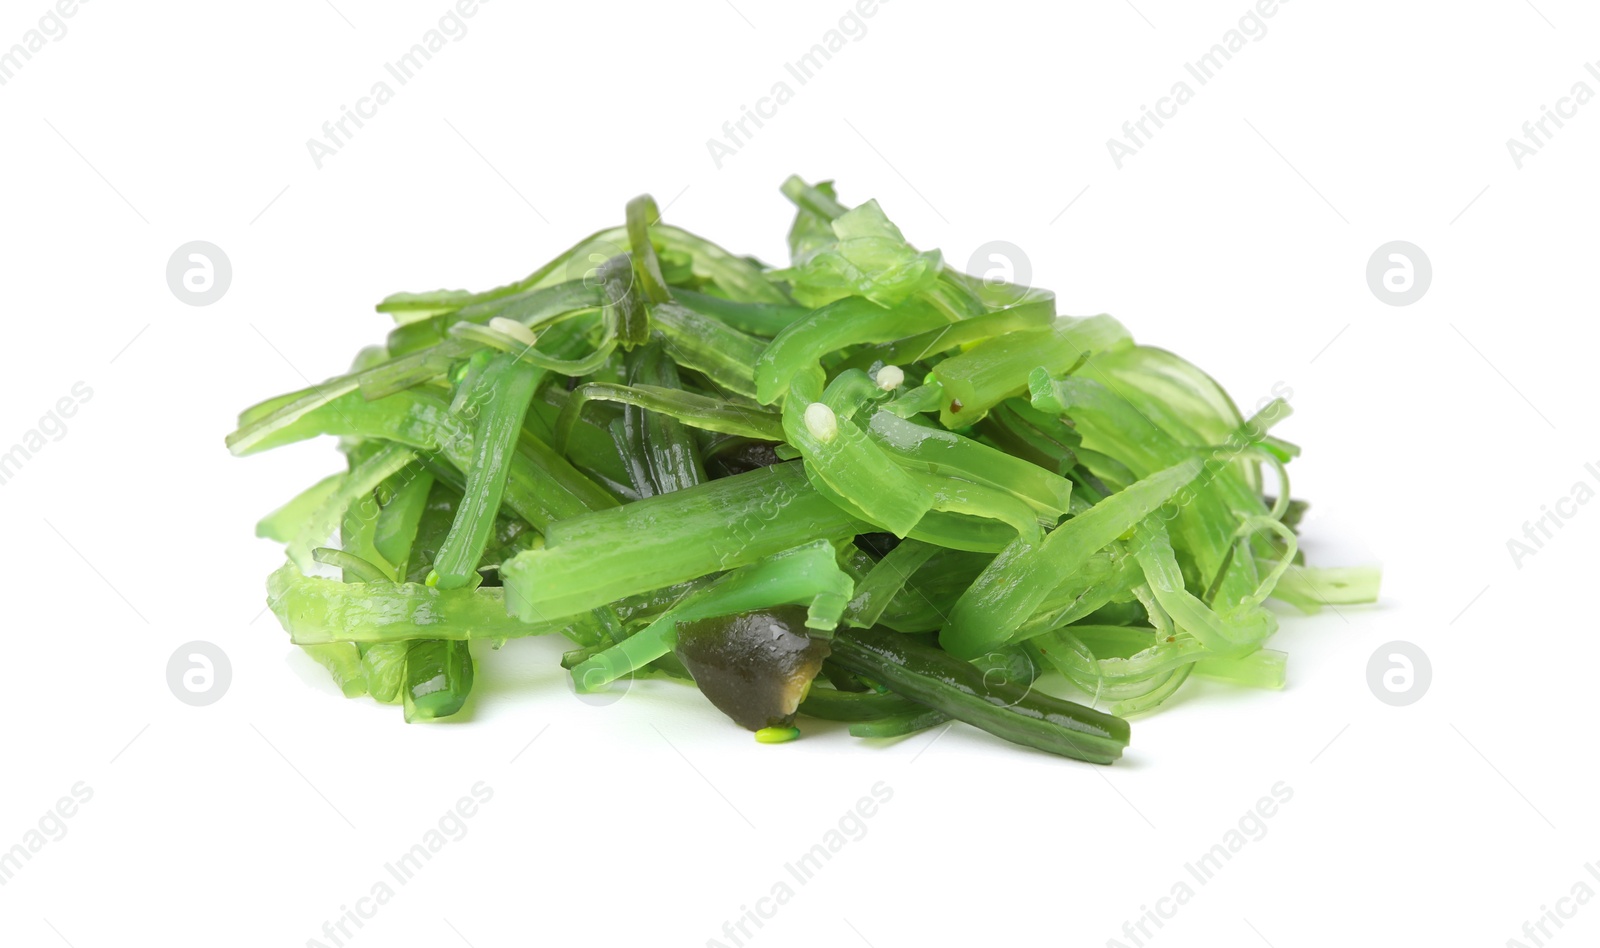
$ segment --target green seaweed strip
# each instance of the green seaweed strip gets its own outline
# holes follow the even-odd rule
[[[501,567],[507,605],[524,621],[539,621],[579,614],[615,600],[747,564],[816,539],[842,539],[862,530],[860,523],[810,487],[800,464],[786,463],[708,482],[689,489],[563,520],[550,527],[545,548],[519,554]]]
[[[346,471],[327,476],[260,520],[256,528],[256,536],[271,539],[281,543],[291,542],[301,531],[307,522],[326,501],[336,492],[346,476]]]
[[[921,708],[873,721],[855,722],[850,724],[848,730],[851,735],[860,738],[893,738],[907,736],[947,722],[951,718],[945,712],[929,708]]]
[[[850,345],[881,342],[902,337],[910,330],[934,329],[948,324],[948,318],[943,313],[921,301],[912,301],[896,308],[887,308],[858,297],[847,297],[817,309],[783,330],[760,355],[755,371],[756,399],[764,404],[773,404],[786,393],[796,375],[819,362],[823,356]]]
[[[704,618],[736,614],[783,605],[804,605],[808,607],[807,627],[827,633],[836,626],[854,587],[849,577],[838,567],[832,545],[821,540],[733,571],[691,595],[655,619],[649,626],[613,647],[597,654],[571,669],[575,685],[580,692],[595,690],[638,670],[671,651],[676,644],[676,624]]]
[[[1067,701],[1011,685],[990,683],[981,669],[937,649],[916,645],[905,636],[873,630],[858,630],[835,637],[831,660],[906,697],[1010,741],[1065,756],[1096,763],[1109,763],[1119,757],[1127,744],[1129,731],[1125,721]]]
[[[1202,464],[1195,458],[1158,473],[1110,497],[1053,530],[1038,547],[1018,541],[1002,552],[957,602],[939,636],[940,646],[958,657],[973,658],[1007,642],[1042,603],[1053,587],[1052,578],[1070,576],[1095,554],[1151,514],[1198,474]]]
[[[625,409],[625,417],[635,417],[642,428],[645,459],[656,494],[691,488],[707,479],[697,443],[686,427],[671,415],[646,411],[641,407],[629,405]],[[636,351],[631,381],[663,390],[674,391],[681,388],[676,366],[665,357],[660,345],[652,345]]]
[[[799,706],[799,712],[819,719],[850,722],[871,721],[925,709],[913,701],[893,693],[863,692],[845,692],[828,688],[812,687]]]
[[[887,343],[861,347],[842,363],[842,367],[868,368],[875,364],[904,365],[919,362],[929,357],[1008,333],[1048,330],[1056,317],[1055,302],[1052,294],[1044,299],[1032,300],[982,315],[952,323]]]
[[[561,450],[577,428],[582,408],[591,401],[608,401],[637,407],[669,416],[691,427],[766,441],[780,441],[783,436],[781,417],[776,413],[685,391],[641,384],[631,386],[608,383],[588,383],[574,391],[558,419],[555,445]]]
[[[391,444],[384,446],[370,457],[356,466],[317,510],[302,526],[296,538],[287,545],[286,551],[290,559],[303,569],[309,569],[313,561],[311,551],[329,538],[341,523],[349,507],[359,499],[370,494],[387,478],[409,465],[417,457],[414,452],[400,445]]]
[[[336,642],[374,643],[420,638],[464,640],[471,638],[499,639],[564,632],[570,622],[524,622],[507,614],[503,589],[492,587],[445,590],[414,583],[396,584],[378,583],[350,584],[302,574],[290,563],[275,572],[269,582],[269,604],[296,644],[309,645]]]
[[[434,561],[434,579],[440,589],[459,589],[475,577],[504,495],[513,452],[541,372],[511,356],[500,356],[489,366],[479,384],[482,405],[474,441],[471,465],[466,470],[467,486],[453,525]]]
[[[847,625],[859,628],[875,626],[884,612],[895,598],[907,590],[911,576],[939,551],[939,547],[914,540],[904,540],[874,565],[865,578],[857,584],[855,596],[850,602],[844,620]],[[918,595],[913,586],[911,595]]]
[[[1063,374],[1079,362],[1084,356],[1132,345],[1127,329],[1108,315],[1084,318],[1060,317],[1050,329],[1034,332],[1015,332],[992,338],[935,366],[933,372],[950,399],[941,410],[941,422],[952,428],[970,424],[982,418],[987,411],[1004,400],[1027,392],[1029,373],[1042,366],[1051,376]]]
[[[682,366],[701,373],[716,385],[728,391],[748,397],[756,395],[755,365],[764,347],[762,341],[676,303],[669,302],[656,305],[652,311],[654,327],[662,333],[669,355]]]
[[[469,696],[474,680],[474,667],[468,642],[429,639],[412,643],[405,654],[403,700],[405,720],[409,722],[433,720],[451,716],[459,712]]]
[[[789,304],[740,302],[676,287],[673,293],[675,300],[684,306],[700,314],[714,319],[744,333],[769,338],[775,336],[810,312],[808,308]]]
[[[904,538],[933,506],[934,497],[852,421],[822,401],[812,379],[797,387],[783,407],[784,439],[798,450],[804,459],[808,475],[825,483],[831,491],[847,500],[853,513],[881,528]]]
[[[633,266],[645,298],[652,304],[664,302],[673,297],[662,274],[660,262],[649,236],[649,228],[659,221],[660,213],[652,197],[647,194],[638,196],[627,203],[625,214]]]

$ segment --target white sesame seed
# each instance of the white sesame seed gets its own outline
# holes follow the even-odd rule
[[[885,365],[877,371],[875,380],[879,388],[887,392],[892,392],[903,384],[905,377],[903,370],[893,365]]]
[[[804,421],[808,431],[815,437],[824,442],[830,442],[836,438],[838,433],[838,422],[835,413],[825,404],[818,402],[814,402],[806,406],[804,413]]]
[[[530,348],[536,345],[537,337],[529,328],[514,320],[499,315],[490,319],[488,327]]]

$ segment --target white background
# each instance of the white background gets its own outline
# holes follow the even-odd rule
[[[1577,0],[1290,3],[1120,171],[1105,147],[1250,9],[1246,0],[883,3],[849,44],[718,170],[705,145],[848,12],[847,2],[491,3],[319,171],[304,145],[440,19],[448,0],[121,4],[97,0],[0,88],[0,248],[6,299],[0,449],[18,441],[80,380],[94,395],[1,491],[5,608],[0,849],[17,842],[79,780],[94,796],[0,891],[0,940],[13,945],[305,945],[358,899],[478,780],[494,797],[347,945],[489,947],[529,944],[703,945],[784,878],[796,892],[746,945],[1104,944],[1184,878],[1196,891],[1148,945],[1501,945],[1572,890],[1598,858],[1591,760],[1597,512],[1584,507],[1539,554],[1514,564],[1505,543],[1585,480],[1600,451],[1594,423],[1597,103],[1585,106],[1519,171],[1504,144],[1571,88],[1600,54],[1600,14]],[[1250,406],[1281,381],[1294,389],[1295,492],[1314,501],[1306,547],[1317,565],[1383,563],[1384,603],[1283,621],[1290,687],[1275,694],[1191,683],[1163,714],[1137,721],[1128,758],[1103,769],[1027,752],[963,727],[875,747],[818,723],[795,745],[759,747],[688,688],[648,682],[608,707],[578,702],[563,683],[557,641],[518,641],[481,660],[470,722],[406,727],[397,709],[343,698],[263,612],[263,581],[281,553],[251,533],[257,517],[342,462],[326,441],[238,461],[221,444],[240,407],[338,372],[388,325],[370,306],[391,290],[493,286],[524,274],[650,190],[671,221],[779,263],[791,210],[775,188],[788,173],[837,179],[847,202],[876,196],[912,241],[962,263],[985,240],[1013,241],[1070,313],[1113,312],[1138,336],[1198,361]],[[215,306],[185,306],[164,281],[168,256],[189,240],[212,240],[232,258],[233,286]],[[218,643],[232,659],[231,690],[205,709],[175,701],[164,676],[173,649],[196,638]],[[1411,307],[1385,306],[1366,286],[1367,257],[1396,238],[1419,244],[1433,261],[1433,287]],[[1368,657],[1398,638],[1431,656],[1434,682],[1420,703],[1392,709],[1367,690]],[[1280,780],[1294,797],[1208,885],[1183,872]],[[806,886],[784,872],[880,780],[894,796]],[[47,0],[5,0],[0,50],[36,26]],[[1593,902],[1555,932],[1555,944],[1592,944],[1600,932]]]

